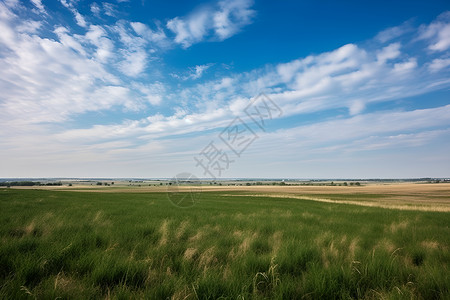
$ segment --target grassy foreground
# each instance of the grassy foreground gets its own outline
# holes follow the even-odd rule
[[[450,294],[449,250],[450,242],[449,213],[400,210],[320,202],[289,198],[239,196],[239,193],[203,192],[200,200],[195,206],[185,209],[176,208],[169,202],[165,193],[106,193],[0,189],[0,299],[54,299],[58,297],[74,299],[104,298],[123,299],[138,298],[161,299],[262,299],[267,298],[290,299],[359,299],[448,299]]]

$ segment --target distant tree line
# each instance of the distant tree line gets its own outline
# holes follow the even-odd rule
[[[0,186],[8,186],[6,187],[13,186],[60,186],[63,184],[60,182],[49,183],[45,183],[30,181],[15,181],[11,182],[0,182]]]
[[[98,182],[95,184],[99,186],[103,185],[107,186],[114,185],[114,182],[109,183],[105,182],[101,183],[103,182]]]

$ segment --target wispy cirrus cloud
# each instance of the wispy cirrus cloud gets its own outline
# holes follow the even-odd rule
[[[76,22],[80,27],[84,27],[84,28],[88,26],[88,24],[83,15],[79,13],[79,12],[76,8],[73,2],[69,0],[60,0],[60,2],[61,4],[72,12],[75,18]]]
[[[211,63],[210,64],[198,65],[194,67],[189,68],[189,69],[186,73],[188,74],[181,75],[173,73],[171,73],[171,76],[182,80],[195,80],[201,78],[204,73],[211,67],[215,64]]]
[[[405,34],[414,30],[414,28],[411,23],[411,21],[407,21],[398,26],[391,27],[384,30],[380,32],[376,35],[375,39],[382,43],[385,43],[397,38],[398,38]]]

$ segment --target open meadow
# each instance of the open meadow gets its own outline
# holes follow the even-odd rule
[[[193,206],[185,208],[176,207],[169,200],[164,187],[98,187],[0,188],[0,299],[137,299],[362,299],[450,299],[450,184],[409,184],[371,185],[358,187],[296,186],[203,187],[198,200]],[[187,194],[190,187],[181,187]]]

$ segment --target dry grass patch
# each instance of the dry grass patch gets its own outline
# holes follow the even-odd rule
[[[316,237],[314,241],[318,248],[322,248],[322,247],[326,246],[326,243],[327,245],[330,240],[331,242],[332,237],[332,233],[329,231],[325,231]]]
[[[178,300],[193,299],[193,291],[186,285],[183,286],[183,287],[175,292],[170,299],[173,300]]]
[[[333,241],[331,241],[327,247],[322,247],[321,256],[323,265],[327,268],[329,267],[330,263],[332,263],[337,259],[339,255],[339,251],[335,246],[335,242]]]
[[[392,253],[397,249],[398,249],[394,243],[390,240],[385,238],[381,240],[374,246],[374,250],[377,248],[382,249],[388,252],[388,253]]]
[[[164,220],[161,225],[159,229],[159,231],[161,235],[159,242],[159,245],[162,246],[166,245],[168,241],[169,235],[169,223],[171,223],[167,220]]]
[[[359,242],[357,238],[353,238],[349,245],[348,251],[349,249],[349,256],[351,260],[354,260],[356,252],[358,249],[359,248],[358,243]]]
[[[238,238],[242,237],[244,234],[244,232],[240,230],[235,231],[233,232],[233,236],[237,237]]]
[[[439,243],[435,241],[426,240],[422,242],[421,241],[421,246],[426,249],[432,249],[434,250],[439,248],[440,246],[440,244]]]
[[[271,211],[271,215],[284,218],[288,218],[292,217],[292,212],[289,210],[276,209],[272,209]]]
[[[240,246],[234,247],[232,248],[228,255],[231,259],[233,259],[237,257],[242,256],[249,250],[253,241],[258,237],[258,233],[254,233],[250,235],[250,233],[246,232],[239,231],[235,231],[233,234],[237,239],[241,241],[239,245]]]
[[[282,243],[282,239],[283,233],[280,231],[276,231],[269,239],[269,244],[271,245],[272,251],[272,255],[275,257],[281,247]]]
[[[205,234],[203,230],[200,229],[196,231],[198,232],[193,236],[189,237],[188,241],[191,242],[196,242],[200,240],[204,237]]]
[[[249,250],[250,246],[253,241],[254,240],[258,237],[258,233],[254,233],[252,236],[248,236],[244,238],[244,239],[240,245],[239,247],[239,251],[238,253],[242,255],[243,254],[244,254]]]
[[[181,237],[185,234],[186,230],[187,229],[189,225],[189,221],[184,220],[186,221],[181,222],[180,226],[178,227],[176,231],[175,236],[177,240],[181,239]]]
[[[206,250],[199,256],[199,260],[198,267],[204,270],[205,271],[217,260],[215,256],[215,246],[212,246]]]
[[[30,235],[34,233],[36,230],[36,225],[34,219],[30,224],[24,227],[24,231],[26,235]]]
[[[198,251],[196,248],[187,248],[184,253],[183,258],[188,261],[189,261],[193,260]]]
[[[64,272],[60,272],[56,275],[54,283],[54,289],[57,291],[64,292],[62,293],[76,294],[83,290],[83,288],[82,284],[78,283],[77,280],[69,276],[67,276]]]
[[[92,220],[92,223],[98,226],[110,227],[112,224],[111,220],[110,220],[107,218],[102,210],[99,210],[95,215]]]
[[[398,222],[394,222],[389,225],[389,228],[390,232],[395,233],[400,230],[403,230],[407,228],[409,224],[409,222],[405,220],[404,221]]]
[[[308,212],[304,212],[300,215],[305,219],[312,219],[317,218],[319,217],[314,214]]]

